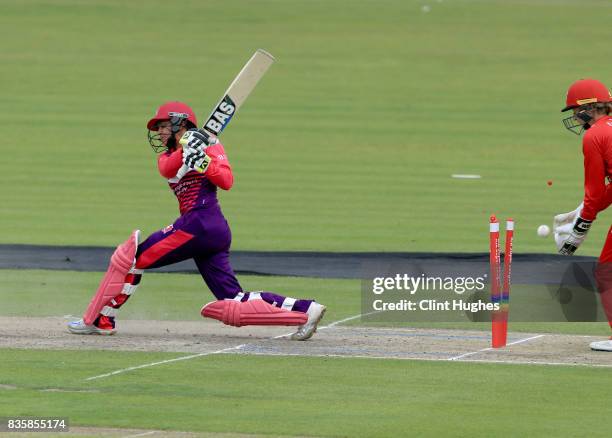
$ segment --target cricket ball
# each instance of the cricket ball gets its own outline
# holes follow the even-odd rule
[[[537,235],[540,237],[547,237],[550,233],[550,228],[546,225],[540,225],[537,230]]]

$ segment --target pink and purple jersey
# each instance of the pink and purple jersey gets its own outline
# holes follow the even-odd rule
[[[158,160],[158,166],[160,174],[167,179],[170,187],[178,199],[181,216],[194,209],[218,206],[217,193],[217,186],[228,191],[233,184],[233,177],[231,168],[222,144],[218,143],[207,148],[205,153],[212,159],[205,173],[200,173],[193,170],[187,173],[181,178],[177,178],[177,173],[182,165],[182,147],[159,155]]]

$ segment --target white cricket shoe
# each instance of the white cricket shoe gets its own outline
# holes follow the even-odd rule
[[[67,327],[69,332],[74,334],[89,335],[93,334],[104,335],[111,335],[115,334],[116,330],[114,329],[103,329],[99,328],[94,325],[89,325],[85,324],[84,319],[79,320],[68,323]]]
[[[320,304],[313,301],[310,305],[307,311],[308,319],[306,323],[298,328],[297,332],[291,335],[290,339],[303,341],[311,338],[316,331],[317,330],[317,326],[323,317],[326,311],[326,307]]]
[[[604,341],[598,341],[590,343],[590,347],[592,350],[599,351],[605,351],[612,352],[612,340],[606,340]]]

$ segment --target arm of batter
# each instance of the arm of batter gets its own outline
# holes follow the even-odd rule
[[[212,159],[204,175],[214,184],[224,190],[229,190],[233,184],[233,176],[231,166],[227,158],[223,145],[220,142],[206,148],[206,154]]]

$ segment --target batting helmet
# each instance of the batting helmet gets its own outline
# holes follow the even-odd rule
[[[173,118],[183,119],[189,121],[195,128],[197,125],[197,119],[192,109],[187,105],[181,102],[174,101],[165,103],[159,107],[153,118],[148,121],[147,128],[152,131],[158,131],[157,122],[165,120],[170,120]]]
[[[591,103],[599,103],[612,102],[612,96],[604,84],[597,80],[593,79],[580,79],[572,84],[568,89],[566,101],[566,106],[560,111],[564,112],[583,105]]]
[[[153,118],[149,120],[147,124],[148,132],[148,139],[149,143],[155,152],[159,153],[167,150],[171,150],[177,147],[175,135],[180,132],[181,128],[192,129],[197,127],[197,119],[192,109],[187,105],[181,102],[172,101],[174,102],[168,102],[160,106]],[[171,125],[171,134],[168,138],[164,138],[160,135],[158,121],[170,121]]]

